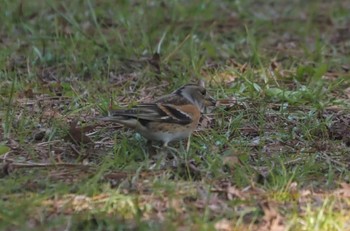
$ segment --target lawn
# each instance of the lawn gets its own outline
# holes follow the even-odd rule
[[[350,230],[350,1],[301,1],[220,0],[128,1],[88,0],[80,1],[37,0],[33,1],[2,0],[0,31],[0,230],[275,230]],[[156,147],[148,148],[145,139],[138,134],[118,124],[98,120],[111,108],[123,108],[151,101],[187,83],[202,83],[218,104],[205,113],[190,140],[190,149],[186,151],[186,142],[172,142],[165,154]]]

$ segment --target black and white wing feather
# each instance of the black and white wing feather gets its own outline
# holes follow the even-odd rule
[[[183,125],[191,123],[193,121],[191,116],[186,113],[182,111],[174,105],[170,104],[152,103],[147,104],[141,104],[129,109],[123,110],[125,109],[115,110],[110,112],[108,117],[102,118],[102,120],[107,121],[113,121],[128,125],[131,121],[128,122],[128,120],[137,121],[144,125],[150,122],[159,122],[172,123],[183,124]]]

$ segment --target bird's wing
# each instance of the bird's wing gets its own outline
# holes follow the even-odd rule
[[[188,114],[180,110],[180,108],[174,105],[170,104],[152,103],[147,104],[141,104],[129,109],[123,110],[125,109],[115,110],[110,112],[110,116],[103,119],[104,120],[116,121],[116,122],[129,119],[138,120],[145,123],[154,121],[170,123],[187,124],[192,122],[192,117]]]

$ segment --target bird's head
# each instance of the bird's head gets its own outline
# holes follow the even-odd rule
[[[208,95],[206,90],[204,87],[194,84],[186,84],[180,88],[175,91],[174,93],[180,95],[188,100],[199,108],[202,113],[206,107],[211,106],[215,106],[216,102],[215,99]]]

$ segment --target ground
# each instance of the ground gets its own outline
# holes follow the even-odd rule
[[[350,230],[350,111],[350,1],[285,1],[232,1],[226,0],[204,1],[117,1],[97,0],[77,1],[39,0],[33,1],[3,0],[0,18],[0,160],[0,230],[271,230]],[[168,157],[159,157],[146,147],[146,142],[141,136],[115,123],[98,121],[112,107],[119,108],[132,106],[140,102],[150,102],[163,94],[168,93],[187,83],[204,83],[209,92],[218,102],[216,107],[208,110],[190,141],[190,149],[186,152],[186,143],[174,142],[169,145],[178,151],[170,150]]]

